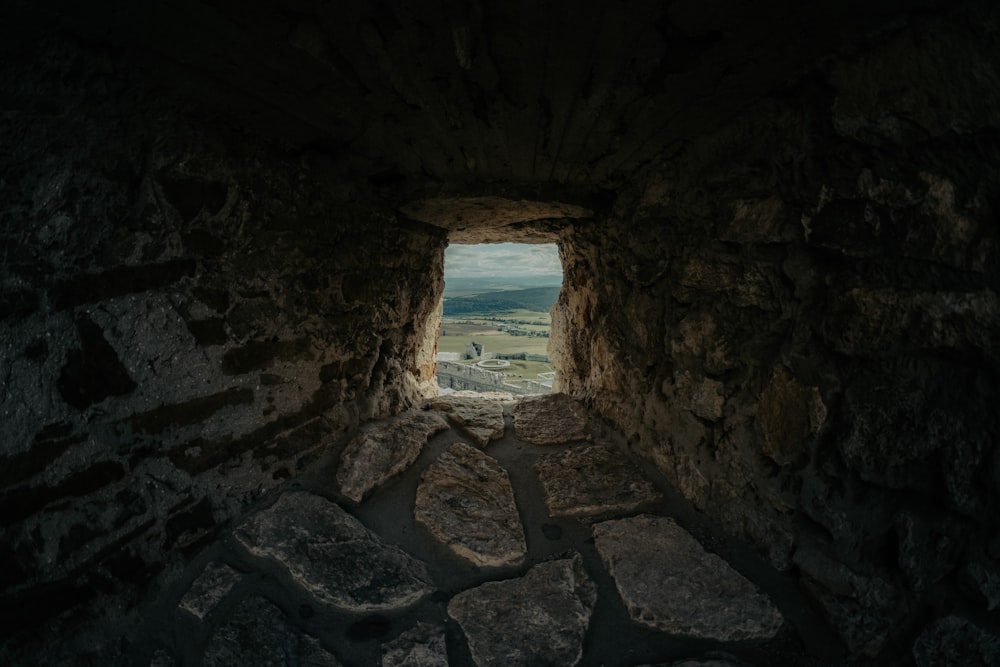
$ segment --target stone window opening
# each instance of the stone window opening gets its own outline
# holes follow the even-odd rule
[[[550,393],[558,371],[549,358],[549,343],[553,340],[551,310],[557,301],[563,278],[559,249],[553,238],[538,242],[450,243],[445,253],[443,290],[440,304],[435,312],[437,338],[435,342],[438,390],[442,396],[457,391],[500,392],[518,395],[536,395]]]
[[[575,224],[591,221],[596,217],[594,209],[561,201],[561,196],[551,200],[515,197],[511,193],[519,188],[513,188],[506,195],[443,195],[411,200],[398,208],[398,213],[405,218],[445,230],[447,235],[447,246],[514,243],[523,244],[551,244],[557,247],[560,260],[560,275],[565,278],[566,265],[565,244]],[[423,328],[423,335],[415,366],[420,372],[421,389],[426,395],[435,396],[440,390],[435,379],[437,369],[438,335],[444,301],[439,301]],[[562,326],[564,318],[553,316],[546,352],[553,367],[553,388],[558,393],[561,382],[560,360],[566,357],[564,348],[570,339]],[[441,277],[439,292],[444,293],[443,252],[436,269]],[[589,195],[577,194],[582,199],[603,206],[608,203]],[[558,306],[549,315],[557,315]]]

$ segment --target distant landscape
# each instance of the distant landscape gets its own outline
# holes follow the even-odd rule
[[[443,316],[454,316],[470,314],[495,315],[519,310],[547,314],[558,298],[560,285],[522,289],[504,290],[494,290],[463,296],[449,296],[445,293]]]
[[[543,360],[547,354],[551,325],[550,309],[557,301],[562,281],[562,268],[555,245],[496,244],[480,246],[449,246],[446,251],[443,314],[438,345],[438,352],[463,354],[470,342],[482,344],[486,354],[514,355],[526,352],[533,359],[508,359],[511,364],[502,371],[508,381],[517,383],[521,380],[541,381],[551,377],[554,368]],[[475,364],[477,359],[458,361],[467,364]]]
[[[503,278],[481,280],[478,287],[474,285],[475,279],[455,281],[459,285],[445,290],[441,334],[438,340],[438,351],[464,353],[467,344],[474,341],[483,345],[486,352],[506,354],[523,352],[536,355],[546,355],[551,326],[550,308],[556,303],[561,288],[559,284],[539,286],[519,286],[509,283],[507,289],[500,288],[500,281],[511,283],[518,281]],[[537,379],[539,373],[552,372],[551,364],[539,361],[512,361],[507,373],[513,379]]]
[[[461,277],[449,276],[446,270],[444,296],[466,296],[489,292],[519,290],[546,287],[560,287],[562,280],[562,275],[545,275],[470,277],[459,276]]]

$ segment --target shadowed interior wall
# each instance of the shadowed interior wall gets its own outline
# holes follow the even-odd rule
[[[998,418],[1000,343],[1000,232],[997,225],[1000,164],[996,85],[988,96],[949,74],[962,63],[990,63],[997,36],[978,15],[957,14],[918,24],[911,32],[824,68],[786,97],[757,105],[727,129],[681,147],[620,197],[606,225],[577,225],[562,239],[567,278],[555,314],[567,339],[561,342],[562,390],[584,395],[628,434],[636,452],[651,460],[700,508],[761,548],[780,569],[796,567],[853,652],[874,656],[921,620],[929,606],[966,605],[956,587],[990,609],[1000,602],[992,583],[1000,555]],[[923,45],[933,39],[947,40],[952,48],[927,53]]]
[[[0,221],[4,270],[0,287],[0,374],[3,378],[0,471],[0,569],[5,626],[28,627],[99,592],[118,593],[170,566],[170,555],[190,554],[239,508],[288,477],[353,424],[399,411],[435,388],[433,356],[420,349],[429,317],[441,301],[444,231],[398,221],[390,211],[367,203],[344,182],[329,184],[321,161],[181,116],[176,104],[148,93],[131,69],[61,40],[51,40],[28,66],[4,68],[3,89],[15,92],[4,118]]]

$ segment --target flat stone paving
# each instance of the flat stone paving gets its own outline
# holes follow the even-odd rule
[[[534,566],[521,577],[500,581],[491,581],[453,596],[448,606],[448,614],[459,622],[468,640],[473,659],[477,665],[493,667],[540,665],[576,665],[582,657],[584,636],[596,601],[596,588],[583,567],[580,555],[576,553],[572,558],[545,562]]]
[[[396,546],[385,543],[339,506],[319,496],[305,492],[290,492],[282,495],[273,506],[252,516],[234,532],[236,539],[253,555],[272,559],[285,568],[298,585],[315,596],[317,600],[351,612],[385,611],[409,606],[433,590],[425,565]]]
[[[660,495],[650,480],[645,477],[638,466],[617,449],[604,445],[593,445],[566,449],[561,452],[543,455],[534,467],[542,485],[549,513],[554,517],[576,517],[603,516],[632,512],[658,499]]]
[[[147,635],[136,640],[146,651],[137,665],[370,665],[428,667],[486,665],[822,665],[807,649],[808,640],[783,615],[764,587],[744,577],[668,515],[678,510],[676,495],[648,465],[635,460],[571,398],[559,395],[515,402],[462,397],[364,427],[351,439],[264,499],[190,562],[188,571],[151,606]],[[756,567],[774,587],[777,574],[758,563]],[[800,611],[807,606],[797,599],[785,605]]]
[[[461,427],[478,445],[485,447],[490,442],[502,437],[505,430],[505,423],[502,403],[495,400],[450,395],[435,399],[429,403],[431,408],[447,413],[450,420]]]
[[[593,528],[597,548],[632,619],[639,623],[671,633],[728,641],[748,639],[772,638],[782,626],[783,618],[770,599],[717,555],[707,552],[698,541],[669,517],[641,515],[634,517],[600,523]]]
[[[415,519],[459,556],[479,565],[493,567],[521,564],[527,555],[525,538],[508,475],[495,459],[467,444],[458,442],[442,453],[424,472],[416,492]]]

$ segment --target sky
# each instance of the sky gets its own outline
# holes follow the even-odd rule
[[[451,245],[446,248],[445,257],[445,277],[461,278],[484,277],[514,277],[523,278],[536,276],[561,279],[562,267],[559,259],[557,246],[553,244],[525,244],[503,243],[498,244],[464,245]]]

